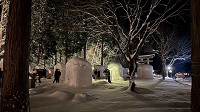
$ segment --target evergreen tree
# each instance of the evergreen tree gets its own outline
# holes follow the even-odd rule
[[[29,42],[30,38],[31,16],[31,0],[12,0],[10,1],[9,10],[8,21],[6,33],[6,44],[5,49],[4,66],[3,83],[1,99],[2,104],[1,108],[1,112],[28,112],[30,111],[29,102],[29,88],[28,83],[29,75],[28,71],[29,63],[28,57],[29,59]]]
[[[192,24],[191,23],[192,33],[192,81],[191,98],[191,111],[194,112],[199,112],[200,110],[200,99],[199,95],[200,85],[200,75],[199,71],[200,61],[200,57],[199,50],[200,46],[199,41],[200,43],[200,36],[199,38],[200,32],[200,27],[199,29],[200,21],[199,17],[200,9],[200,1],[198,0],[191,0],[191,18],[192,16],[191,20]]]

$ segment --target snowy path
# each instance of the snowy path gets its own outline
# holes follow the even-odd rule
[[[31,112],[113,112],[111,111],[120,112],[190,112],[190,86],[186,86],[178,83],[173,80],[160,81],[158,80],[136,80],[137,86],[136,93],[125,92],[126,88],[127,82],[123,81],[121,82],[110,84],[104,81],[97,81],[92,87],[88,88],[78,88],[68,87],[64,84],[54,84],[46,82],[47,86],[39,88],[35,88],[34,91],[38,94],[30,95],[31,108]]]

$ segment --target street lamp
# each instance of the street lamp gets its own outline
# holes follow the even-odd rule
[[[167,69],[170,70],[171,70],[171,66],[168,66]]]
[[[167,73],[169,78],[169,74],[170,74],[172,78],[172,67],[170,66],[167,67]]]

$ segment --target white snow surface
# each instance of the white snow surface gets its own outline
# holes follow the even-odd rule
[[[88,87],[75,87],[69,86],[63,82],[59,83],[52,83],[52,79],[42,79],[42,83],[36,83],[36,88],[30,88],[30,98],[31,112],[113,112],[111,111],[118,112],[190,112],[190,94],[191,86],[179,83],[178,83],[173,79],[168,78],[164,80],[157,78],[152,79],[136,79],[135,81],[137,85],[136,86],[135,92],[125,92],[128,87],[128,81],[113,81],[110,85],[105,79],[97,80],[93,80],[92,86]]]

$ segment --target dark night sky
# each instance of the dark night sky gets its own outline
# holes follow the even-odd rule
[[[190,36],[190,15],[189,11],[186,11],[184,15],[182,16],[184,19],[184,20],[178,17],[174,18],[170,18],[169,21],[170,23],[167,22],[163,24],[168,25],[171,27],[176,27],[176,28],[181,36],[189,35],[188,37],[191,38]],[[181,60],[180,61],[176,61],[173,66],[173,72],[174,74],[178,72],[184,72],[191,73],[191,60],[184,60],[186,61]],[[162,65],[161,65],[159,56],[156,55],[153,59],[154,62],[149,64],[153,65],[154,69],[155,70],[159,70],[160,73],[161,71],[161,69]]]
[[[188,5],[186,5],[184,9],[188,9],[189,10],[185,10],[181,13],[181,17],[179,16],[173,17],[169,19],[168,18],[168,22],[164,22],[164,23],[166,26],[175,27],[178,31],[180,35],[185,36],[183,35],[188,35],[189,33],[189,39],[190,37],[190,11],[189,2]],[[176,72],[190,72],[191,70],[191,64],[190,59],[188,62],[188,60],[186,61],[176,61],[175,65],[174,63],[174,67],[173,71]],[[150,64],[153,65],[155,70],[161,70],[161,65],[160,60],[158,56],[155,56],[153,59],[154,62]],[[123,20],[119,21],[124,24],[123,25],[125,29],[129,27],[129,23]],[[121,10],[119,13],[118,11],[118,14],[122,14]],[[166,1],[164,0],[163,0],[164,2]]]

